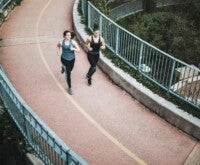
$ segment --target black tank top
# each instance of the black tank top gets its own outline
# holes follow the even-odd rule
[[[92,52],[99,52],[101,44],[100,37],[99,35],[99,39],[97,43],[95,41],[94,43],[93,35],[91,38],[90,46],[92,49],[91,53]]]

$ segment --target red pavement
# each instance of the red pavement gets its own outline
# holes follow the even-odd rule
[[[99,68],[94,77],[94,82],[91,87],[87,86],[85,76],[89,66],[87,61],[86,54],[83,50],[76,54],[76,60],[74,69],[72,73],[72,83],[75,95],[71,96],[66,92],[66,84],[64,76],[60,72],[60,58],[56,54],[56,45],[58,41],[62,39],[62,34],[65,29],[72,29],[72,14],[73,0],[24,0],[21,5],[13,10],[6,21],[0,29],[0,36],[3,40],[8,41],[6,45],[0,48],[0,61],[7,75],[16,89],[27,103],[58,136],[77,153],[90,164],[97,165],[123,165],[142,164],[165,165],[172,164],[174,165],[183,164],[197,143],[197,141],[189,136],[178,130],[153,113],[111,82]]]

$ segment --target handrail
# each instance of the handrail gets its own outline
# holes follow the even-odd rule
[[[190,65],[180,60],[175,58],[167,53],[159,49],[131,33],[106,16],[95,7],[92,3],[88,1],[82,0],[82,4],[87,3],[87,7],[84,15],[88,15],[87,20],[88,25],[87,25],[90,30],[92,30],[94,24],[97,23],[99,24],[100,33],[105,39],[107,48],[111,50],[111,51],[128,65],[134,69],[139,71],[141,75],[142,75],[157,85],[162,88],[167,92],[184,101],[194,107],[200,110],[200,94],[199,85],[200,81],[196,81],[195,77],[200,75],[200,69],[192,65]],[[175,89],[174,84],[177,84]],[[179,88],[177,88],[178,83]]]
[[[18,93],[8,79],[1,66],[0,67],[0,98],[2,101],[6,111],[7,111],[21,132],[29,144],[33,149],[40,159],[46,164],[57,164],[55,165],[66,164],[87,165],[87,162],[80,157],[55,134],[38,116],[25,102]]]
[[[10,0],[2,0],[0,3],[0,13],[2,13],[4,8],[12,1]]]
[[[109,11],[109,16],[112,20],[116,21],[117,20],[125,17],[136,13],[142,11],[143,11],[143,2],[145,1],[141,0],[133,0],[128,2],[127,2],[114,8]],[[180,0],[155,0],[156,6],[159,7],[166,6],[179,3]]]
[[[128,2],[127,2],[110,10],[109,13],[109,17],[113,20],[115,21],[122,18],[130,15],[143,10],[143,2],[140,0],[136,0]]]

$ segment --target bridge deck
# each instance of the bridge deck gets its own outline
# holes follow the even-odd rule
[[[72,73],[72,84],[74,91],[74,95],[67,95],[65,77],[60,72],[60,58],[56,54],[56,45],[58,41],[62,39],[62,34],[65,29],[72,29],[72,14],[73,0],[60,0],[59,3],[55,0],[23,0],[21,6],[15,8],[11,13],[7,21],[1,26],[0,33],[1,43],[0,54],[0,61],[6,73],[16,89],[28,104],[57,134],[61,139],[90,164],[100,165],[105,164],[118,164],[122,165],[135,164],[183,164],[198,143],[197,141],[172,126],[153,113],[111,82],[99,68],[94,76],[94,82],[91,87],[87,86],[85,75],[88,69],[89,65],[86,57],[86,53],[82,50],[76,54],[76,60],[74,69]]]

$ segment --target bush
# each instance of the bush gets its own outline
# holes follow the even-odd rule
[[[25,165],[26,163],[25,159],[26,147],[26,143],[21,134],[12,121],[9,116],[6,112],[2,113],[4,114],[0,113],[0,122],[1,120],[0,129],[0,164],[18,164]]]
[[[17,5],[20,5],[22,0],[14,0]]]
[[[166,11],[159,11],[152,13],[148,13],[142,12],[132,16],[123,19],[118,21],[119,24],[127,29],[134,34],[162,50],[179,59],[187,63],[199,66],[200,56],[200,42],[199,33],[185,17],[179,13],[175,13]]]
[[[149,12],[149,13],[155,11],[156,7],[156,4],[154,0],[144,0],[143,3],[143,5],[144,11]]]
[[[106,15],[110,14],[109,13],[109,9],[106,7],[107,1],[107,0],[90,0],[91,3],[97,7],[100,11]]]

